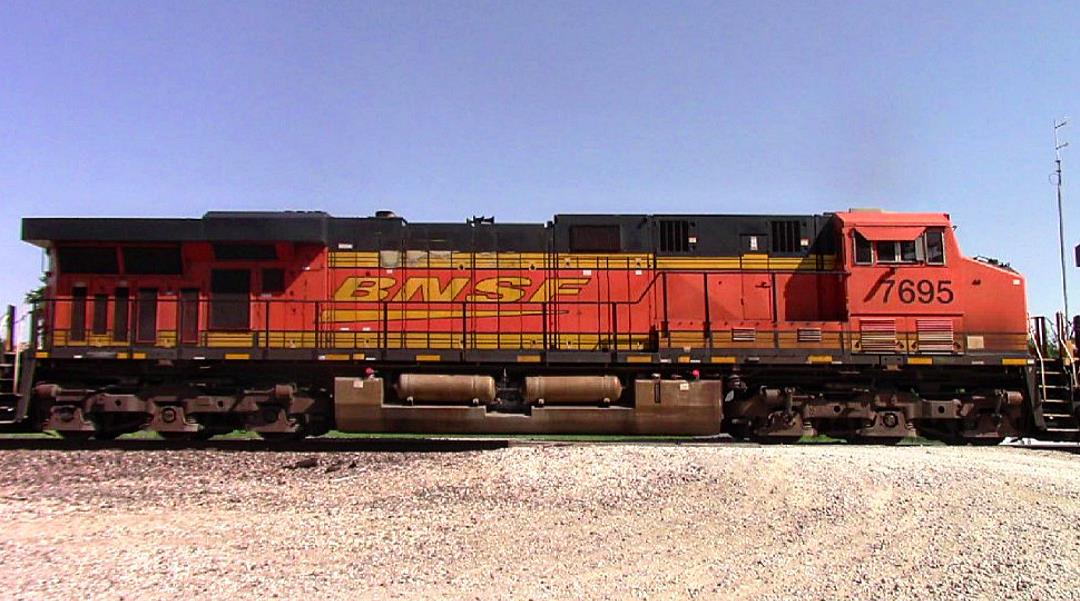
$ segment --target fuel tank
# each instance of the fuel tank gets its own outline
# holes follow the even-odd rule
[[[474,403],[488,404],[496,399],[496,385],[493,377],[481,375],[405,374],[401,374],[395,389],[399,398],[408,401],[448,403]]]
[[[617,401],[622,393],[622,386],[617,376],[536,376],[525,378],[525,398],[528,403],[537,405],[550,404],[608,404]]]

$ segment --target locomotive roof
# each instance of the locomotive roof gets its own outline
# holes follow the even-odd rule
[[[187,242],[191,241],[222,242],[268,241],[329,244],[352,239],[359,235],[388,234],[403,227],[418,232],[447,232],[471,227],[474,222],[443,223],[431,222],[409,222],[397,216],[359,217],[335,217],[320,211],[243,212],[214,211],[197,218],[44,217],[24,218],[22,224],[22,240],[46,248],[54,242]],[[827,218],[830,214],[812,216],[808,215],[630,214],[558,214],[549,223],[496,223],[494,228],[508,233],[544,230],[554,224],[640,223],[649,219],[704,219],[742,222],[781,218],[788,219]],[[476,221],[480,225],[488,226],[490,222]]]

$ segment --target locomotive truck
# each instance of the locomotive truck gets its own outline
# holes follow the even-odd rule
[[[33,309],[31,335],[24,351],[8,354],[4,420],[16,427],[53,430],[65,437],[107,439],[143,429],[171,438],[202,438],[243,428],[273,440],[328,432],[599,433],[659,435],[728,435],[778,442],[818,434],[858,441],[892,441],[915,435],[956,443],[993,443],[1012,436],[1078,439],[1076,379],[1068,344],[1053,349],[1041,320],[1031,341],[1024,277],[1003,263],[963,255],[948,214],[852,210],[814,215],[562,214],[545,223],[498,223],[487,217],[456,223],[417,223],[383,210],[370,217],[337,218],[322,212],[210,212],[199,218],[26,218],[21,236],[47,253],[46,291]]]

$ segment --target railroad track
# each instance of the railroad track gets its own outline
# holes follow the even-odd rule
[[[443,437],[426,437],[320,438],[310,438],[293,441],[266,441],[258,439],[229,439],[198,441],[161,440],[153,439],[123,439],[107,441],[89,440],[82,441],[57,438],[0,438],[0,450],[115,450],[138,451],[201,450],[245,452],[294,452],[317,453],[352,452],[393,452],[448,453],[492,450],[515,447],[558,446],[696,446],[754,447],[767,446],[756,442],[738,441],[726,436],[672,440],[643,437],[635,439],[603,440],[570,440],[556,439]],[[1051,450],[1080,454],[1080,443],[1051,443],[1026,439],[1000,445],[1006,447],[1020,449]],[[835,443],[813,442],[801,446],[831,445]],[[847,445],[838,441],[837,445]]]

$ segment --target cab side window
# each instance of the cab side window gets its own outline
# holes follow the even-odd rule
[[[872,243],[856,231],[854,234],[854,247],[855,251],[854,255],[855,263],[861,265],[869,265],[873,263],[873,254]]]
[[[918,251],[918,245],[916,241],[913,240],[909,241],[881,241],[876,243],[876,250],[879,263],[915,263],[920,259]]]
[[[909,264],[946,265],[944,230],[940,228],[928,228],[914,240],[871,240],[858,231],[853,232],[854,252],[854,264],[859,265],[888,264]]]
[[[876,242],[876,250],[877,258],[879,263],[894,263],[898,262],[897,244],[892,241]]]
[[[930,229],[925,232],[924,236],[926,251],[926,263],[930,265],[945,265],[944,231],[938,230]]]

